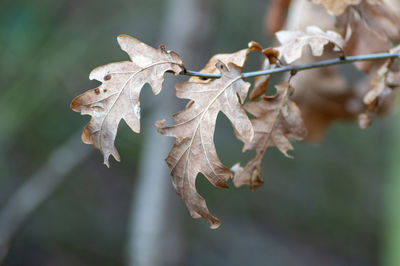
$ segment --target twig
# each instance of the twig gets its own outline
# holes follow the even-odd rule
[[[347,56],[343,58],[338,58],[316,62],[314,63],[300,65],[294,66],[284,66],[277,68],[258,71],[248,72],[242,73],[242,78],[247,78],[260,76],[274,74],[291,71],[295,71],[295,72],[308,69],[330,66],[333,65],[346,64],[359,61],[368,61],[379,60],[383,59],[396,58],[400,57],[400,52],[398,53],[384,53],[370,54],[354,56]],[[207,79],[211,78],[212,79],[219,78],[222,76],[219,74],[205,73],[188,70],[184,72],[180,72],[181,75],[194,76]]]

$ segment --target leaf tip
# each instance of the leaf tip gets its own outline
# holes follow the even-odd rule
[[[230,171],[231,170],[235,175],[241,173],[239,172],[243,171],[243,166],[242,168],[239,162],[235,164],[231,167]]]
[[[224,188],[229,189],[229,187],[226,183],[225,181],[220,181],[222,182],[216,183],[216,186],[220,188]]]
[[[80,100],[80,96],[75,97],[72,101],[71,100],[70,107],[71,109],[76,112],[80,112],[80,107],[81,105]]]
[[[361,129],[366,129],[371,125],[372,121],[372,115],[370,113],[366,112],[365,113],[361,113],[358,117],[358,123]]]
[[[291,155],[286,152],[288,151],[286,151],[283,153],[285,157],[290,159],[294,159],[294,156]]]
[[[82,133],[81,138],[82,142],[86,144],[93,144],[93,139],[92,141],[91,134],[92,134],[90,130],[88,124],[84,129]],[[97,148],[97,147],[95,144],[94,146]]]
[[[109,154],[104,154],[104,159],[103,164],[107,166],[107,168],[110,168],[109,158]]]
[[[163,120],[157,120],[155,123],[156,128],[157,126],[157,132],[161,134],[164,134],[165,120],[166,119],[161,119]]]
[[[268,60],[270,64],[275,64],[279,61],[280,51],[274,48],[267,48],[262,51],[262,52],[264,55]]]
[[[122,45],[120,44],[124,42],[123,41],[127,39],[131,39],[132,37],[128,35],[124,34],[121,34],[117,36],[117,40],[120,45]]]
[[[257,42],[253,41],[250,41],[248,44],[248,49],[251,51],[255,51],[262,52],[262,50],[263,50],[261,45]]]
[[[210,227],[212,229],[218,229],[219,228],[221,224],[219,220],[217,218],[216,221],[211,222]]]
[[[104,154],[104,161],[103,163],[108,167],[106,168],[110,168],[109,157],[111,154],[117,162],[120,162],[120,156],[116,149],[114,147],[114,151],[111,153]]]

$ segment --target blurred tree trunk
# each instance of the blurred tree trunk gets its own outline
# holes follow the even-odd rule
[[[175,265],[182,265],[182,228],[180,218],[180,213],[184,205],[174,191],[169,173],[170,172],[164,160],[173,144],[174,139],[157,134],[154,124],[157,119],[166,118],[176,111],[178,103],[174,95],[175,93],[174,85],[177,79],[169,75],[166,79],[164,85],[164,91],[168,90],[168,94],[161,99],[157,99],[157,104],[153,106],[151,114],[146,119],[143,130],[145,137],[142,159],[140,164],[137,182],[132,203],[131,217],[129,227],[129,236],[127,249],[128,265],[132,266]],[[199,44],[203,43],[212,25],[210,17],[211,13],[209,8],[211,1],[197,0],[169,0],[166,4],[166,16],[162,25],[161,43],[166,44],[166,47],[179,53],[187,66],[192,66],[193,61],[201,55],[198,49]]]
[[[73,134],[65,143],[53,151],[44,165],[36,172],[12,195],[8,201],[2,208],[0,212],[0,266],[7,255],[11,245],[11,242],[20,228],[30,216],[66,179],[69,173],[85,160],[94,150],[87,145],[82,145],[80,138],[80,131],[76,134]]]

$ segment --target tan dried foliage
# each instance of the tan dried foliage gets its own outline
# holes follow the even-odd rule
[[[369,28],[379,34],[381,38],[387,39],[393,42],[400,42],[400,2],[397,0],[383,0],[381,1],[363,1],[360,5],[355,7],[355,8],[367,26]]]
[[[252,190],[262,185],[261,170],[262,159],[268,147],[274,146],[278,149],[287,157],[291,158],[287,151],[294,149],[288,139],[291,138],[298,140],[302,140],[306,136],[307,132],[301,116],[300,110],[297,106],[291,99],[293,89],[288,82],[281,82],[275,86],[277,93],[273,96],[264,96],[258,101],[251,101],[245,105],[245,109],[250,113],[256,117],[251,120],[254,130],[254,138],[250,141],[241,137],[241,135],[237,135],[245,144],[243,150],[256,150],[256,156],[248,162],[246,166],[242,168],[237,164],[231,169],[235,172],[234,181],[235,186],[249,185]]]
[[[281,44],[281,46],[275,48],[285,60],[289,64],[301,58],[303,50],[303,47],[309,45],[314,56],[320,56],[323,54],[324,46],[331,42],[335,46],[334,51],[341,51],[344,45],[344,41],[341,35],[333,31],[329,31],[329,30],[325,32],[316,26],[308,26],[305,31],[280,31],[276,33],[276,37]]]
[[[346,44],[344,48],[345,55],[356,55],[383,52],[389,50],[392,46],[392,42],[396,42],[400,41],[400,2],[392,1],[380,1],[376,2],[364,1],[352,9],[347,10],[344,14],[338,17],[338,30],[343,32],[346,37]],[[384,63],[384,59],[379,61],[367,61],[354,63],[358,69],[368,72],[375,69]]]
[[[359,4],[362,0],[311,0],[312,2],[316,4],[320,4],[324,6],[329,13],[333,15],[339,15],[343,13],[346,9],[347,7],[351,5],[355,5]]]
[[[292,83],[296,90],[293,100],[297,103],[302,112],[302,116],[308,132],[307,139],[313,141],[318,141],[322,139],[327,129],[334,120],[353,117],[352,111],[348,109],[349,102],[352,101],[354,96],[344,79],[336,72],[334,67],[330,67],[305,71],[297,75],[292,79]],[[301,57],[300,63],[308,63],[316,60],[314,56],[323,56],[323,60],[336,55],[330,46],[324,53],[324,46],[330,42],[340,44],[335,47],[344,47],[344,39],[337,33],[329,30],[324,31],[318,27],[306,27],[305,31],[295,30],[285,32],[295,32],[306,37],[303,43],[294,37],[290,40],[285,40],[289,45],[291,40],[295,45],[289,46],[296,55],[288,62],[293,62]],[[303,48],[309,40],[315,41],[314,48],[304,51]],[[312,14],[304,14],[297,19],[301,19],[304,16],[308,17]],[[312,12],[316,12],[311,4]],[[285,54],[285,51],[280,52]]]
[[[400,86],[400,71],[395,71],[397,72],[389,72],[387,76],[387,83],[388,87],[393,88],[399,88]]]
[[[88,144],[92,144],[104,154],[104,163],[109,167],[109,156],[112,155],[118,162],[120,158],[114,144],[119,124],[122,118],[133,131],[138,133],[140,130],[140,104],[139,97],[142,87],[147,83],[151,85],[154,94],[158,94],[161,90],[164,78],[163,75],[166,71],[171,71],[177,74],[183,70],[183,63],[179,56],[175,52],[167,51],[161,45],[159,49],[153,48],[132,37],[125,35],[119,35],[118,42],[122,50],[126,52],[130,57],[131,61],[112,63],[98,67],[91,72],[89,78],[97,80],[103,83],[99,87],[90,90],[76,97],[71,103],[71,107],[74,111],[79,112],[83,115],[91,115],[92,117],[89,123],[84,129],[82,136],[82,141]]]
[[[244,142],[243,151],[254,150],[257,154],[242,168],[239,163],[233,167],[235,186],[249,185],[252,191],[263,184],[261,176],[262,159],[268,147],[276,147],[287,157],[292,157],[287,153],[294,148],[288,138],[302,140],[307,136],[313,140],[321,139],[327,127],[335,120],[353,118],[358,114],[360,127],[368,127],[375,115],[388,109],[393,103],[393,89],[400,86],[400,68],[393,69],[394,59],[378,62],[358,63],[358,67],[365,71],[377,70],[370,82],[370,90],[365,93],[350,87],[341,75],[332,67],[309,70],[293,77],[291,83],[283,82],[276,85],[276,95],[265,96],[270,76],[266,75],[255,78],[255,86],[250,95],[250,101],[242,107],[251,84],[242,80],[242,69],[251,50],[261,53],[266,57],[261,69],[272,69],[279,66],[283,60],[289,64],[301,58],[303,63],[315,62],[315,56],[322,56],[326,59],[337,55],[337,51],[347,55],[363,54],[387,51],[394,41],[400,41],[400,4],[393,0],[284,0],[273,0],[272,5],[277,14],[271,18],[273,28],[280,28],[284,23],[280,16],[285,15],[291,1],[295,8],[286,24],[291,26],[290,30],[280,31],[275,34],[281,45],[277,47],[264,49],[256,42],[250,42],[247,48],[234,53],[214,55],[200,72],[207,73],[220,73],[222,78],[206,80],[193,76],[187,81],[176,85],[176,97],[190,100],[184,110],[173,115],[175,124],[167,127],[164,120],[156,121],[158,133],[177,138],[166,160],[171,172],[175,189],[185,202],[192,216],[209,220],[211,228],[217,228],[221,222],[209,212],[206,202],[196,189],[196,178],[200,172],[216,187],[226,188],[228,179],[232,178],[233,174],[219,159],[214,142],[214,134],[217,116],[222,111],[231,122],[238,138]],[[146,83],[150,84],[155,95],[161,91],[165,71],[177,74],[185,70],[182,61],[176,53],[167,50],[162,46],[157,50],[131,37],[122,34],[118,39],[121,49],[129,54],[131,61],[112,63],[94,69],[88,77],[103,83],[98,87],[88,91],[75,98],[70,104],[73,110],[92,117],[82,134],[83,142],[92,144],[102,152],[105,164],[109,167],[109,155],[120,161],[114,143],[119,123],[123,119],[134,132],[140,132],[140,91]],[[339,15],[336,21],[322,8],[311,3],[322,4],[331,15]],[[256,118],[249,120],[246,111]],[[319,25],[309,26],[311,20]],[[392,52],[399,52],[400,48],[396,47]],[[344,38],[333,30],[343,33]],[[324,49],[331,44],[325,53]]]
[[[390,70],[389,69],[392,63],[392,61],[391,60],[387,60],[376,72],[370,82],[371,87],[364,97],[363,100],[366,105],[369,106],[378,100],[379,97],[381,97],[386,94],[385,91],[387,89],[387,76]]]
[[[270,78],[270,75],[264,75],[260,76],[256,76],[254,83],[254,87],[251,92],[249,98],[252,101],[264,94],[266,93]],[[261,68],[261,70],[273,69],[279,64],[278,57],[279,59],[279,51],[273,48],[267,48],[263,50],[262,51],[263,55],[266,57]]]
[[[217,54],[212,57],[211,58],[206,65],[200,72],[205,73],[215,74],[220,72],[216,66],[217,62],[219,61],[225,64],[232,63],[242,68],[247,60],[248,56],[251,51],[256,51],[262,53],[262,49],[261,45],[251,40],[248,44],[248,48],[244,49],[238,51],[233,53],[229,53]],[[208,81],[195,76],[189,79],[190,82],[208,82]]]
[[[265,20],[264,25],[265,23],[266,32],[269,34],[273,34],[278,31],[282,29],[285,23],[286,18],[288,9],[292,0],[271,0],[268,7],[264,20]]]
[[[235,130],[242,139],[251,141],[254,135],[252,124],[246,114],[239,101],[243,102],[247,96],[250,83],[244,82],[241,77],[242,68],[230,62],[227,66],[218,60],[216,66],[222,77],[206,83],[202,82],[186,82],[177,84],[176,89],[177,98],[190,99],[191,101],[184,110],[174,115],[175,125],[168,127],[164,126],[164,121],[157,121],[156,126],[161,134],[175,137],[176,141],[166,160],[171,172],[175,189],[185,202],[193,218],[198,218],[202,217],[211,223],[211,228],[217,228],[220,224],[219,220],[210,214],[205,201],[197,192],[195,182],[198,173],[202,173],[215,187],[227,187],[226,182],[233,174],[222,164],[217,155],[213,139],[216,119],[219,112],[223,112],[231,122]]]
[[[358,116],[358,120],[360,127],[364,129],[369,127],[375,115],[375,114],[384,112],[393,105],[394,100],[394,89],[398,87],[399,76],[400,72],[396,71],[392,71],[392,66],[395,60],[393,59],[388,59],[374,74],[370,81],[370,90],[364,95],[363,101],[365,105],[365,111]],[[394,48],[389,52],[396,53],[400,52],[400,45]]]
[[[400,23],[399,19],[400,13],[400,4],[399,0],[362,1],[357,5],[353,5],[345,10],[343,14],[333,19],[322,6],[313,4],[306,0],[293,0],[286,24],[290,30],[302,30],[308,25],[316,25],[325,30],[334,30],[341,33],[345,40],[344,51],[346,55],[352,55],[367,54],[387,51],[392,46],[392,42],[398,42],[399,38]],[[308,132],[307,140],[320,141],[324,136],[327,128],[335,121],[355,119],[359,113],[363,111],[363,98],[369,85],[361,82],[354,86],[348,84],[336,67],[331,67],[305,71],[292,79],[292,85],[297,89],[293,98],[301,110]],[[371,72],[383,64],[386,60],[368,61],[354,63],[360,70]],[[391,97],[385,97],[385,101],[382,101],[376,113],[383,114],[388,110],[393,102]],[[300,63],[309,63],[317,60],[310,55],[304,54]],[[328,59],[337,56],[329,50],[324,52],[323,58]],[[387,76],[395,78],[391,71]],[[326,1],[333,5],[332,1]]]
[[[329,14],[334,15],[338,15],[342,14],[345,10],[348,10],[347,7],[352,6],[357,6],[357,5],[366,3],[372,5],[376,5],[380,4],[385,1],[379,0],[311,0],[312,2],[316,4],[320,4],[324,6]]]
[[[357,98],[353,90],[343,77],[337,71],[336,67],[328,67],[309,70],[300,73],[292,78],[292,84],[296,89],[293,99],[300,109],[308,132],[307,140],[315,142],[321,141],[324,137],[327,130],[334,121],[341,120],[351,120],[357,112],[361,110],[362,102],[361,98]]]
[[[262,75],[264,76],[259,76],[255,78],[254,85],[254,87],[251,92],[249,98],[252,101],[266,93],[270,78],[270,75]],[[264,61],[261,69],[265,70],[274,68],[275,66],[276,65],[271,65],[268,60],[269,59],[265,59]]]

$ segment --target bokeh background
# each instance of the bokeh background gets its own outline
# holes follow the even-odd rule
[[[236,0],[149,0],[145,1],[53,0],[1,0],[0,8],[0,264],[9,266],[24,265],[37,266],[90,265],[294,265],[400,265],[397,222],[399,181],[398,159],[400,155],[398,112],[376,122],[369,130],[361,131],[355,123],[337,123],[329,130],[325,139],[319,144],[295,143],[294,160],[286,159],[275,149],[268,149],[263,168],[264,186],[251,193],[248,188],[216,189],[200,175],[197,181],[198,191],[206,198],[211,212],[222,220],[222,226],[216,230],[210,230],[206,221],[191,218],[184,204],[174,192],[164,160],[173,140],[157,135],[153,122],[157,119],[168,118],[184,104],[173,98],[175,82],[186,79],[166,74],[166,85],[160,95],[154,96],[148,86],[141,92],[143,125],[141,134],[132,133],[123,121],[120,126],[116,144],[122,158],[121,163],[112,162],[109,170],[102,163],[102,155],[92,147],[80,142],[80,134],[89,117],[83,117],[68,108],[73,98],[86,90],[97,86],[97,82],[88,80],[88,74],[96,66],[129,58],[119,48],[115,38],[119,34],[129,34],[155,47],[163,43],[180,54],[190,69],[198,70],[216,53],[233,52],[246,47],[249,40],[257,41],[266,46],[273,43],[273,37],[266,34],[264,28],[264,15],[269,3],[265,0],[240,1]],[[220,114],[215,137],[218,153],[223,163],[229,166],[252,157],[251,152],[241,155],[242,144],[235,138],[228,120]],[[251,56],[248,69],[257,69],[261,59]]]

